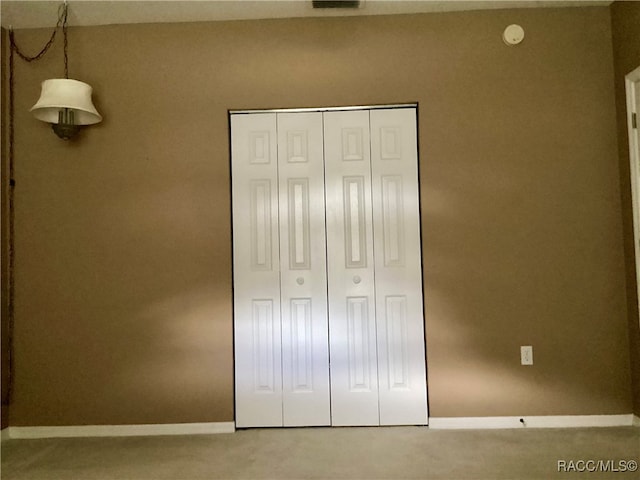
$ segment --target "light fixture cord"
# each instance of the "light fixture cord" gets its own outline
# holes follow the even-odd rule
[[[64,35],[66,38],[67,20],[67,12],[68,10],[66,2],[60,5],[58,12],[58,20],[50,38],[39,53],[33,56],[27,55],[21,52],[15,41],[13,30],[11,28],[9,33],[10,39],[11,49],[15,51],[24,61],[31,62],[39,59],[47,53],[54,41],[59,27],[62,26]],[[67,42],[65,37],[64,50],[65,64],[65,76],[67,73]]]
[[[62,11],[63,15],[62,22],[63,40],[64,62],[65,78],[67,79],[69,78],[68,71],[68,48],[67,25],[67,15],[68,11],[66,1],[62,6]],[[60,12],[59,14],[58,26],[60,23]]]
[[[36,55],[30,56],[21,52],[15,40],[14,30],[10,27],[9,34],[10,47],[9,62],[9,140],[8,165],[8,176],[9,182],[8,189],[8,257],[7,274],[8,278],[7,293],[8,323],[7,328],[8,350],[8,385],[2,401],[10,404],[13,398],[14,370],[14,347],[13,336],[15,321],[15,208],[14,147],[14,96],[14,53],[27,62],[32,62],[40,59],[48,52],[55,39],[58,28],[62,25],[64,38],[64,58],[65,78],[68,78],[67,41],[67,5],[65,1],[58,9],[58,21],[48,41]]]

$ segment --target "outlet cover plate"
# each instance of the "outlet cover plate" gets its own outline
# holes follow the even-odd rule
[[[533,365],[533,347],[531,346],[521,346],[521,365]]]

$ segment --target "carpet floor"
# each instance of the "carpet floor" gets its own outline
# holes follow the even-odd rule
[[[596,480],[607,479],[630,480],[640,479],[640,471],[633,469],[640,460],[640,428],[630,427],[602,428],[487,430],[434,430],[423,427],[380,427],[376,428],[312,428],[240,430],[231,434],[180,436],[45,439],[5,441],[1,447],[1,479],[6,480],[146,480],[265,479],[435,479],[458,480],[577,479],[586,478]]]

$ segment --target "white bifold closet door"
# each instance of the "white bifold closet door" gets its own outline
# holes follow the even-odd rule
[[[234,263],[234,313],[236,404],[236,426],[375,425],[427,424],[427,412],[418,198],[416,108],[397,109],[231,114]]]
[[[236,399],[236,423],[238,427],[275,426],[330,425],[328,337],[326,280],[322,124],[322,113],[235,115],[231,116],[234,261],[234,323]]]
[[[283,426],[330,425],[329,392],[329,368],[324,198],[322,116],[319,112],[307,113],[281,113],[277,115],[278,143],[279,196],[281,316],[282,326]]]
[[[404,108],[363,111],[338,111],[325,113],[325,159],[329,310],[332,418],[332,425],[395,425],[427,423],[427,410],[418,196],[416,110]]]
[[[377,327],[379,412],[381,425],[427,424],[426,368],[422,283],[416,116],[416,109],[390,109],[370,111],[371,143],[371,158],[375,261],[376,323]]]
[[[379,425],[377,345],[373,235],[369,110],[358,111],[338,111],[325,113],[325,159],[329,313],[331,356],[332,425]]]

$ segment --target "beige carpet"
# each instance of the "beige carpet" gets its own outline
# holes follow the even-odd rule
[[[472,479],[603,479],[640,480],[640,471],[588,472],[596,464],[579,462],[604,460],[611,470],[640,461],[640,428],[541,429],[444,431],[418,427],[253,429],[218,435],[68,439],[11,440],[2,444],[1,479],[63,479],[157,480],[228,479]],[[576,471],[557,472],[559,460],[570,470],[573,460]]]

